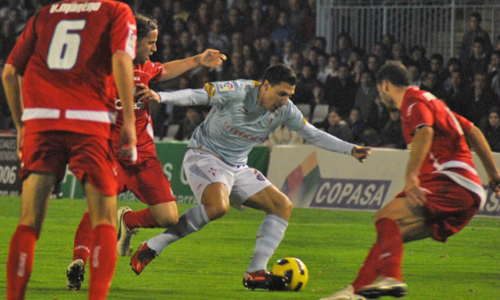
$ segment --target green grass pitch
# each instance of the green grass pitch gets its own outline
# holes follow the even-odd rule
[[[308,267],[310,275],[308,284],[303,292],[274,292],[245,290],[242,285],[242,277],[252,255],[256,233],[264,213],[250,209],[244,212],[232,210],[223,218],[210,224],[202,230],[170,246],[146,268],[140,276],[136,276],[129,267],[129,257],[119,257],[116,270],[108,299],[138,299],[142,300],[171,299],[189,300],[198,299],[318,299],[342,288],[353,280],[368,250],[374,241],[373,213],[324,210],[295,209],[284,239],[269,263],[269,270],[277,259],[287,256],[300,257]],[[462,232],[443,244],[428,240],[406,244],[403,265],[404,276],[409,288],[408,300],[438,299],[443,300],[500,299],[500,219],[488,218],[476,218]],[[34,269],[28,288],[27,299],[59,300],[88,299],[88,270],[82,289],[78,291],[67,291],[65,271],[72,258],[73,235],[86,204],[83,200],[51,200],[43,232],[37,244]],[[0,299],[5,299],[6,279],[6,262],[10,239],[16,227],[19,211],[19,198],[0,197]],[[161,229],[144,229],[131,241],[134,249],[143,241],[161,232]],[[140,202],[123,202],[118,205],[127,205],[136,210],[146,207]],[[179,209],[181,213],[191,206],[180,204]]]

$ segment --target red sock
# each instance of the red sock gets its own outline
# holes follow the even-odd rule
[[[35,246],[37,240],[40,234],[32,227],[19,224],[11,240],[9,250],[9,255],[7,263],[7,300],[14,300],[25,299],[25,294],[28,282],[32,271],[34,258]]]
[[[138,211],[133,211],[127,212],[124,216],[124,222],[127,228],[131,229],[138,228],[157,228],[161,226],[157,223],[148,206],[148,208]]]
[[[370,251],[358,273],[358,275],[354,282],[352,283],[355,293],[359,291],[364,286],[372,284],[380,275],[378,264],[378,259],[380,255],[379,247],[376,242],[372,247]]]
[[[392,277],[400,281],[403,281],[401,271],[401,264],[403,253],[403,243],[398,224],[393,220],[386,218],[381,218],[375,224],[378,234],[377,243],[380,248],[379,265],[381,274],[387,277]]]
[[[83,216],[75,234],[74,244],[73,261],[78,259],[82,259],[85,265],[90,254],[90,249],[92,245],[92,232],[89,214],[88,212],[85,212]]]
[[[117,257],[117,242],[116,237],[117,235],[116,228],[110,225],[102,224],[93,229],[93,244],[89,264],[90,273],[89,296],[89,300],[103,300],[107,297],[116,265]]]

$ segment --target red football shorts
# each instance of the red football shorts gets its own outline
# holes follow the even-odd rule
[[[58,131],[51,131],[25,135],[23,144],[20,177],[22,181],[27,178],[31,172],[43,172],[56,174],[57,180],[62,180],[65,174],[67,163],[72,173],[78,178],[81,183],[87,181],[101,193],[108,196],[117,195],[116,161],[111,153],[110,141],[103,137],[87,135],[72,132]]]
[[[478,211],[481,199],[478,195],[459,185],[447,176],[442,174],[431,174],[426,180],[422,180],[420,185],[431,192],[426,195],[426,201],[424,205],[424,212],[428,226],[430,227],[433,233],[433,239],[444,243],[448,237],[457,233],[465,227]],[[401,192],[396,197],[404,197],[405,193]]]
[[[119,193],[129,190],[133,192],[140,201],[149,205],[153,205],[177,200],[172,193],[171,187],[170,183],[164,175],[161,162],[157,158],[151,157],[143,160],[137,164],[127,164],[119,160],[118,175]]]

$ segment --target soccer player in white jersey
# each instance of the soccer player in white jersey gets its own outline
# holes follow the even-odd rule
[[[131,266],[136,274],[140,274],[149,262],[162,252],[169,244],[203,228],[210,222],[222,217],[229,211],[230,206],[240,209],[248,207],[264,211],[266,215],[257,233],[256,245],[251,262],[244,276],[243,282],[244,286],[251,289],[259,288],[278,290],[283,288],[283,277],[272,275],[266,269],[268,261],[283,238],[293,207],[287,196],[282,193],[258,171],[247,166],[247,157],[252,148],[265,140],[276,128],[282,124],[295,131],[307,141],[321,148],[353,156],[362,163],[370,153],[370,149],[345,142],[314,127],[305,120],[301,113],[289,99],[295,93],[296,77],[293,71],[287,66],[280,64],[266,69],[262,83],[250,80],[238,80],[227,82],[207,83],[204,88],[158,93],[156,100],[177,105],[211,105],[212,107],[204,122],[196,129],[189,143],[183,164],[191,188],[200,205],[190,208],[180,218],[178,223],[163,233],[142,244],[132,257]],[[147,90],[142,90],[150,95]]]

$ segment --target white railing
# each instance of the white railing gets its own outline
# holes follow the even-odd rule
[[[380,41],[382,37],[387,34],[394,36],[395,40],[402,43],[408,50],[415,45],[423,45],[429,54],[440,53],[446,58],[458,56],[462,35],[468,27],[468,17],[470,13],[475,11],[480,13],[483,19],[482,26],[490,35],[495,49],[496,47],[496,39],[500,32],[500,22],[496,21],[500,14],[500,1],[434,0],[403,0],[399,1],[369,0],[317,0],[317,35],[327,38],[327,49],[329,53],[336,50],[336,41],[339,34],[346,32],[352,37],[354,45],[365,50],[369,53],[373,51],[374,44]]]

